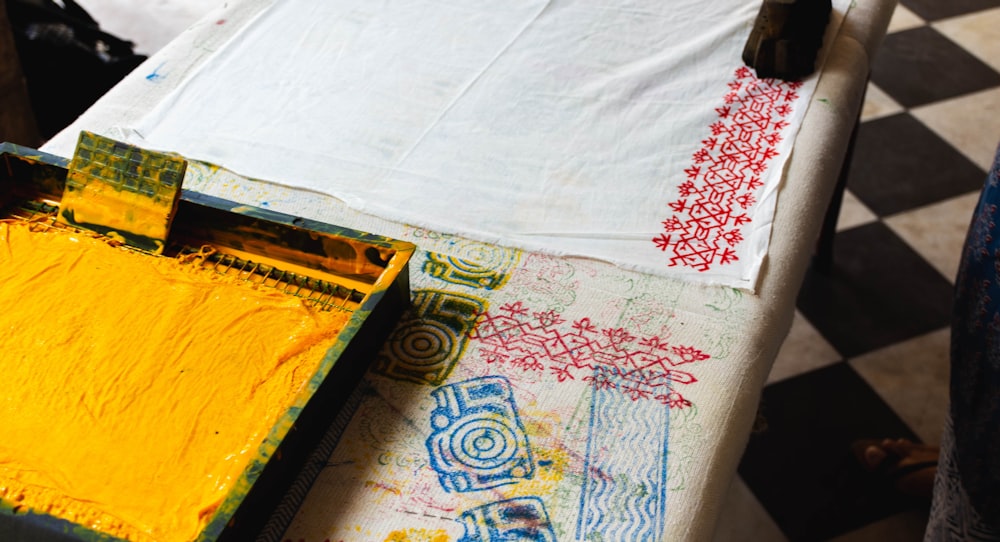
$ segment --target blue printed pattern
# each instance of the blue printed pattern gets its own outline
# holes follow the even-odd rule
[[[437,473],[441,484],[446,491],[466,492],[490,488],[532,478],[534,467],[527,437],[519,418],[509,382],[504,377],[490,376],[443,386],[430,392],[438,404],[431,413],[432,433],[426,442],[432,467]]]
[[[1000,401],[996,392],[1000,386],[1000,248],[1000,149],[998,149],[992,167],[981,192],[967,236],[955,284],[951,341],[950,423],[945,428],[950,431],[943,443],[949,445],[953,461],[945,461],[939,466],[938,478],[951,482],[940,489],[950,491],[940,500],[942,512],[939,516],[959,532],[964,529],[963,540],[1000,540],[1000,464],[997,453],[1000,443]]]
[[[653,401],[634,401],[608,387],[596,385],[593,390],[586,457],[576,536],[576,540],[612,540],[653,541],[662,539],[665,528],[667,490],[667,474],[669,406]],[[595,382],[605,378],[615,378],[614,375],[595,375]]]
[[[461,519],[466,530],[459,542],[537,541],[542,542],[555,542],[556,538],[543,503],[538,497],[522,497],[489,504],[463,512]]]

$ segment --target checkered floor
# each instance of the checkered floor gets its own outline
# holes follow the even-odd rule
[[[886,38],[875,60],[835,243],[834,269],[828,274],[810,270],[798,299],[796,320],[764,391],[761,412],[764,428],[752,436],[721,518],[716,540],[793,541],[921,540],[926,518],[926,504],[902,499],[866,477],[850,455],[849,444],[858,438],[900,436],[938,444],[948,400],[948,347],[952,281],[971,214],[1000,138],[1000,0],[901,0]]]

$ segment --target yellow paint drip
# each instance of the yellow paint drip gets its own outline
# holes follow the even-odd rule
[[[196,537],[243,472],[269,430],[293,402],[346,322],[347,314],[312,310],[295,298],[271,290],[253,288],[177,260],[144,255],[111,246],[88,235],[57,231],[34,233],[22,222],[0,222],[0,375],[0,383],[0,499],[60,517],[105,533],[136,540],[189,540]]]

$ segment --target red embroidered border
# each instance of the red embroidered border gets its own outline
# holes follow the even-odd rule
[[[501,306],[499,314],[480,313],[475,330],[468,335],[483,344],[480,354],[487,363],[498,363],[523,370],[552,375],[560,382],[581,379],[604,389],[617,389],[634,400],[653,399],[677,409],[692,405],[674,387],[678,384],[691,384],[697,381],[694,375],[675,367],[709,359],[709,355],[694,347],[673,345],[658,337],[635,337],[623,328],[598,328],[586,317],[567,326],[561,325],[567,322],[556,311],[533,312],[520,301]]]
[[[702,141],[702,146],[693,156],[692,166],[685,170],[688,179],[679,187],[680,198],[668,204],[675,214],[662,222],[665,232],[652,240],[661,250],[670,252],[670,266],[682,265],[706,272],[717,264],[728,264],[738,260],[735,249],[744,239],[744,228],[753,221],[750,211],[755,204],[758,190],[764,184],[759,178],[766,170],[770,161],[779,154],[775,148],[782,139],[781,131],[789,125],[784,119],[792,112],[791,104],[798,96],[795,91],[801,87],[801,83],[758,78],[745,66],[735,71],[735,79],[728,84],[730,92],[724,96],[725,105],[716,109],[719,119],[709,127],[712,136]]]

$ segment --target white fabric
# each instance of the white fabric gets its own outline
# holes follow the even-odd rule
[[[598,326],[621,327],[638,338],[659,335],[676,344],[693,345],[711,355],[709,359],[679,366],[697,376],[698,382],[677,387],[697,408],[681,408],[670,425],[669,494],[662,540],[710,540],[717,519],[725,532],[741,515],[719,508],[743,450],[766,375],[790,323],[798,290],[846,147],[847,137],[860,105],[868,63],[864,47],[841,34],[812,100],[800,99],[811,104],[779,190],[773,233],[756,295],[618,270],[600,262],[508,251],[350,211],[328,197],[265,183],[197,177],[204,168],[191,167],[184,188],[244,203],[413,241],[421,248],[411,270],[413,291],[487,298],[493,311],[516,299],[535,311],[555,310],[566,319],[560,329],[585,316]],[[398,528],[414,527],[413,536],[436,533],[418,528],[462,531],[455,519],[488,497],[504,498],[489,491],[471,493],[450,512],[398,505],[426,495],[440,500],[441,488],[434,479],[425,487],[427,464],[426,448],[429,387],[399,385],[396,395],[389,386],[380,386],[367,401],[392,405],[382,420],[365,407],[353,418],[356,428],[325,466],[322,477],[303,486],[312,488],[303,504],[301,494],[290,494],[292,526],[283,507],[272,518],[280,527],[261,540],[381,540],[400,535]],[[143,116],[259,12],[271,0],[237,0],[212,13],[128,77],[70,127],[47,143],[44,150],[70,157],[79,129],[121,137],[112,127],[132,126]],[[533,385],[517,389],[517,403],[541,459],[553,460],[551,441],[567,442],[574,450],[587,442],[564,431],[578,431],[588,418],[586,405],[572,410],[574,423],[567,423],[566,410],[537,408],[534,396],[543,388]],[[451,284],[426,264],[431,254],[489,266],[510,275],[506,285]],[[555,492],[552,485],[510,485],[543,498],[552,521],[566,526],[566,538],[575,538],[579,501],[574,490]],[[882,6],[876,23],[867,25],[870,11],[852,9],[847,21],[857,28],[885,29],[893,0],[861,0],[861,5]],[[348,443],[359,432],[377,437],[356,464],[345,465],[333,460],[352,449]],[[581,457],[559,455],[555,471],[570,485],[583,470]],[[481,347],[469,347],[450,383],[467,377],[461,371],[476,371]],[[615,429],[627,453],[626,439],[644,434],[641,422]],[[191,111],[175,111],[186,122],[196,122]],[[563,389],[566,406],[581,398]],[[268,149],[267,157],[280,162],[282,153]],[[269,39],[276,46],[289,38],[277,34]],[[507,373],[512,380],[526,373],[518,368]],[[872,35],[860,33],[861,43],[873,43]],[[395,459],[390,466],[381,465],[386,456]],[[202,70],[199,77],[215,77],[213,72]],[[493,366],[479,360],[478,371]],[[264,177],[256,171],[245,171],[249,176]],[[377,374],[371,381],[386,383]],[[691,141],[705,137],[701,131]]]
[[[611,5],[593,1],[450,2],[411,0],[381,4],[360,0],[319,1],[287,0],[269,8],[132,129],[134,143],[212,162],[255,177],[333,195],[360,212],[508,246],[600,259],[644,272],[753,289],[768,244],[776,194],[786,158],[816,82],[812,76],[800,90],[767,167],[757,175],[762,182],[728,263],[703,269],[671,260],[654,241],[673,212],[668,204],[682,199],[686,172],[719,116],[759,3],[742,0],[630,1]],[[847,2],[839,0],[830,33],[835,31]]]
[[[662,534],[652,540],[710,540],[717,517],[723,532],[731,531],[744,509],[719,509],[744,448],[767,372],[791,321],[795,298],[859,107],[868,65],[863,49],[854,40],[841,38],[834,48],[788,165],[788,183],[783,183],[776,212],[773,247],[762,273],[758,295],[743,295],[728,288],[706,286],[626,272],[604,263],[573,258],[550,258],[526,252],[513,259],[510,251],[350,212],[326,196],[238,179],[216,168],[194,167],[184,182],[190,190],[416,242],[420,250],[411,265],[411,288],[422,296],[450,293],[485,298],[494,311],[522,299],[531,310],[552,308],[567,321],[554,327],[569,327],[578,317],[591,316],[595,325],[612,322],[638,337],[664,332],[675,343],[705,348],[712,358],[675,367],[692,373],[699,381],[676,388],[697,407],[671,411],[668,468],[671,487],[662,521]],[[518,483],[489,493],[445,494],[436,480],[427,478],[426,447],[430,415],[429,386],[394,384],[378,374],[368,374],[364,400],[347,427],[334,454],[317,462],[328,467],[301,479],[309,496],[293,491],[272,518],[273,528],[257,540],[376,540],[437,535],[458,540],[464,528],[456,520],[461,512],[489,500],[524,494],[528,487]],[[507,376],[517,390],[517,398],[540,451],[559,449],[573,458],[556,469],[569,486],[579,482],[587,439],[578,433],[588,416],[586,381],[560,381],[552,374],[530,383],[531,371],[487,362],[475,342],[466,349],[448,384],[485,372]],[[512,273],[506,284],[481,287],[449,284],[427,259],[431,253]],[[544,501],[552,525],[560,525],[567,539],[576,539],[579,510],[578,487],[563,493],[542,482],[529,488]],[[636,450],[631,440],[650,433],[645,423],[650,405],[622,402],[633,423],[623,423],[612,432],[626,458]],[[616,525],[636,528],[642,515],[628,514]],[[661,456],[643,453],[631,461],[637,468]],[[606,532],[605,540],[640,540],[642,536],[612,536]],[[421,335],[427,329],[404,322],[401,327]],[[527,345],[510,335],[513,347]]]

